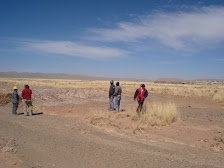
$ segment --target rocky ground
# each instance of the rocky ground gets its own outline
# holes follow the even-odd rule
[[[224,104],[215,102],[209,99],[197,97],[172,97],[168,95],[162,95],[150,94],[147,100],[149,102],[155,101],[164,102],[168,100],[174,101],[181,116],[179,121],[167,126],[151,126],[139,128],[139,122],[134,120],[126,112],[128,108],[133,107],[135,103],[132,99],[133,94],[127,93],[123,93],[121,104],[122,112],[116,113],[107,110],[108,106],[107,90],[57,88],[43,87],[30,88],[33,90],[33,101],[35,116],[27,117],[22,114],[22,108],[21,103],[18,110],[19,116],[12,116],[11,111],[11,86],[0,85],[0,128],[0,167],[89,167],[195,167],[223,167],[224,163]]]

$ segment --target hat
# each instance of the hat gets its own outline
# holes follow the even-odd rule
[[[145,84],[141,84],[140,87],[145,87]]]
[[[13,87],[14,90],[18,90],[18,87],[16,86]]]
[[[109,82],[112,84],[115,82],[112,80]]]

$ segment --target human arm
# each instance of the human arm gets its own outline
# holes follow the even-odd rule
[[[147,89],[144,95],[144,99],[145,98],[148,96],[148,92]]]
[[[24,92],[23,90],[21,94],[21,95],[23,99],[24,93]]]
[[[134,100],[135,100],[138,94],[138,89],[137,89],[134,95]]]

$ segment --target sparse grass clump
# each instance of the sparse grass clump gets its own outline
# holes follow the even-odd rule
[[[96,114],[91,118],[90,123],[93,125],[95,125],[102,124],[100,125],[104,124],[108,125],[112,123],[111,122],[110,118],[106,117],[103,113],[98,113],[100,114]]]
[[[171,102],[164,103],[158,102],[154,102],[146,104],[142,111],[142,115],[140,115],[140,118],[141,122],[154,126],[155,125],[162,126],[173,123],[174,122],[178,120],[179,120],[179,114],[176,107],[175,103]]]
[[[223,91],[220,90],[216,92],[212,98],[213,98],[213,100],[220,102],[224,102],[224,91],[222,90]]]
[[[160,102],[150,102],[152,103],[147,103],[143,105],[143,108],[141,112],[139,113],[136,112],[136,106],[134,107],[129,107],[129,109],[127,111],[128,115],[130,115],[132,116],[132,120],[137,121],[139,121],[141,125],[149,125],[156,126],[154,125],[161,126],[162,126],[173,123],[173,122],[178,121],[180,117],[177,109],[175,103],[171,102],[162,103]]]

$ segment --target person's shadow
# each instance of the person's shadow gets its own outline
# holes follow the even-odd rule
[[[42,115],[44,113],[42,112],[38,112],[36,113],[31,114],[33,115]],[[24,115],[24,113],[17,113],[17,115]]]

